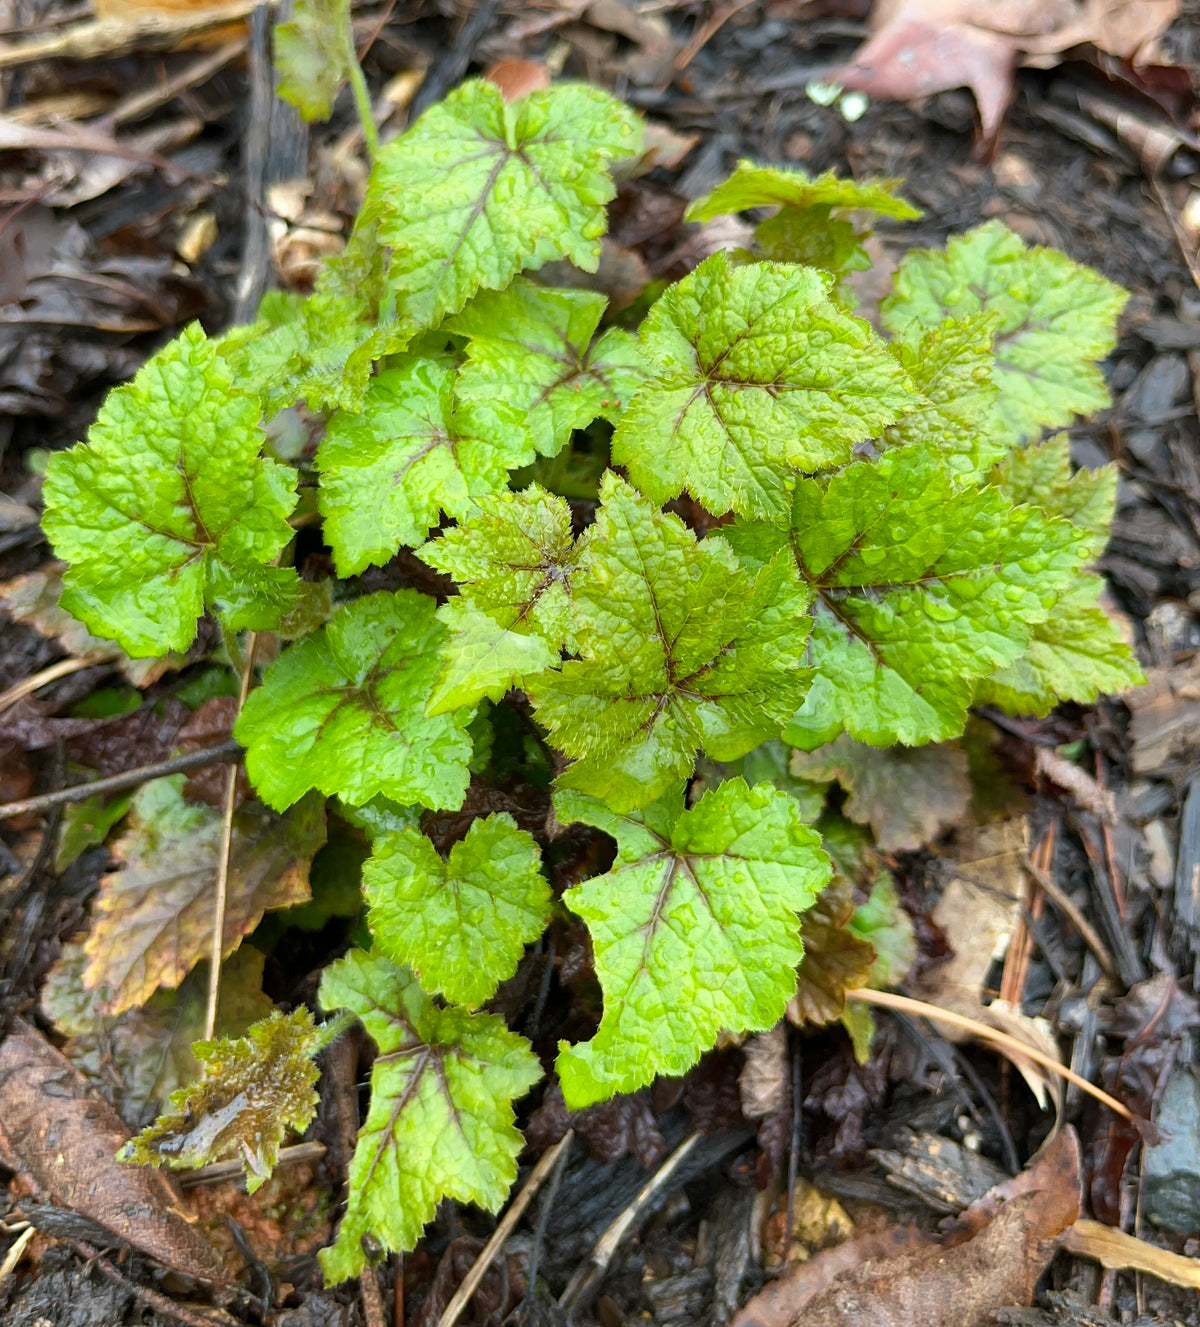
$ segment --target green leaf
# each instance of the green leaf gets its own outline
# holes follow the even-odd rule
[[[922,212],[895,194],[902,184],[901,180],[872,177],[861,181],[838,178],[831,170],[813,178],[800,170],[758,165],[748,160],[740,160],[733,175],[691,204],[685,216],[687,221],[702,222],[720,215],[740,212],[759,207],[777,205],[803,209],[825,207],[837,210],[868,211],[900,221],[919,218]]]
[[[234,732],[247,749],[246,767],[263,800],[280,810],[313,788],[357,806],[379,795],[432,808],[459,808],[466,789],[472,745],[466,731],[472,711],[429,718],[424,707],[438,668],[437,652],[446,631],[435,619],[435,602],[414,590],[402,590],[394,594],[376,593],[339,608],[328,626],[287,649],[248,698]]]
[[[524,1039],[506,1029],[500,1017],[435,1006],[409,973],[380,956],[353,951],[324,970],[319,997],[324,1009],[346,1008],[359,1015],[380,1052],[372,1067],[370,1106],[351,1165],[349,1202],[334,1246],[320,1251],[325,1280],[332,1285],[355,1275],[367,1265],[366,1238],[391,1251],[412,1250],[444,1196],[497,1211],[517,1174],[516,1158],[523,1145],[511,1105],[541,1077],[541,1067]]]
[[[54,859],[54,869],[60,875],[89,847],[103,843],[110,830],[128,812],[132,794],[124,794],[109,798],[99,794],[64,808]]]
[[[540,635],[502,627],[490,616],[460,596],[452,599],[438,609],[437,618],[450,632],[440,649],[441,671],[428,699],[426,712],[431,715],[449,713],[466,706],[473,706],[483,699],[500,700],[512,687],[521,687],[560,661],[560,650]]]
[[[559,792],[554,805],[563,824],[582,820],[617,839],[617,856],[611,871],[566,892],[563,902],[589,924],[597,973],[604,993],[604,1015],[593,1040],[575,1048],[561,1043],[557,1066],[567,1107],[576,1109],[649,1083],[659,1074],[677,1076],[689,1069],[726,1029],[732,1032],[765,1030],[777,1022],[795,988],[795,969],[803,955],[797,914],[808,908],[829,878],[829,864],[816,833],[802,824],[794,800],[768,784],[751,788],[736,778],[703,795],[693,808],[684,811],[681,787],[639,813],[619,815],[589,797]]]
[[[1080,469],[1072,473],[1068,434],[1059,434],[1042,443],[1013,448],[992,471],[991,480],[1013,503],[1033,505],[1048,514],[1068,521],[1079,530],[1092,536],[1090,556],[1096,558],[1104,551],[1116,506],[1118,475],[1116,464],[1110,464],[1094,470]]]
[[[949,319],[928,330],[917,323],[910,324],[891,344],[891,350],[924,399],[883,433],[883,441],[890,446],[927,444],[940,453],[960,479],[980,479],[1007,449],[993,429],[998,390],[992,380],[995,319],[990,315],[979,315],[956,321]]]
[[[106,399],[86,443],[51,457],[44,488],[44,528],[59,554],[71,564],[64,578],[63,607],[95,632],[114,639],[135,658],[189,648],[204,607],[220,609],[230,630],[272,628],[295,597],[299,580],[294,570],[269,566],[293,536],[287,519],[296,503],[294,470],[260,457],[259,399],[240,388],[199,327],[194,324],[145,364],[131,383],[112,391]]]
[[[959,735],[978,680],[1012,661],[1025,649],[1035,624],[1045,619],[1087,555],[1086,541],[1067,524],[1012,504],[995,488],[959,490],[947,461],[923,448],[904,448],[884,455],[878,463],[856,463],[826,482],[802,479],[795,492],[790,532],[752,522],[726,532],[736,549],[764,560],[787,545],[816,602],[808,660],[817,674],[803,706],[783,735],[794,746],[812,750],[842,732],[875,745],[918,745]]]
[[[113,855],[122,868],[103,877],[94,907],[95,919],[84,946],[89,962],[83,978],[88,990],[105,992],[101,1009],[111,1015],[144,1003],[159,986],[176,987],[211,949],[223,815],[213,807],[188,803],[183,796],[183,773],[148,782],[133,797],[128,828],[112,846]],[[308,870],[313,857],[325,840],[324,810],[320,798],[310,798],[280,818],[254,802],[243,803],[234,816],[224,927],[224,954],[230,955],[270,910],[293,906],[309,899]]]
[[[314,1088],[320,1073],[313,1059],[322,1044],[321,1029],[315,1027],[310,1012],[302,1006],[289,1015],[277,1010],[248,1029],[244,1038],[195,1042],[193,1052],[204,1068],[202,1079],[172,1094],[172,1108],[125,1145],[117,1159],[180,1168],[193,1168],[235,1156],[242,1160],[248,1190],[252,1195],[270,1176],[278,1158],[279,1148],[290,1130],[303,1133],[313,1118],[319,1099]]]
[[[385,370],[371,381],[361,413],[342,412],[331,417],[316,459],[321,475],[319,506],[340,575],[348,576],[389,560],[400,547],[420,544],[442,512],[465,518],[479,498],[506,490],[509,468],[529,463],[534,453],[519,413],[502,401],[453,406],[454,368],[436,359],[414,359],[403,367]]]
[[[728,545],[717,536],[699,543],[678,518],[663,512],[610,472],[602,485],[602,502],[583,562],[571,582],[579,658],[527,684],[539,717],[559,749],[577,760],[562,774],[557,784],[603,798],[620,812],[644,805],[692,771],[698,747],[719,760],[736,758],[765,739],[776,736],[803,696],[806,675],[800,668],[809,622],[805,614],[809,599],[785,553],[754,572],[742,569]]]
[[[787,793],[796,801],[802,820],[806,823],[814,823],[823,812],[829,785],[793,775],[788,767],[793,753],[782,741],[770,740],[759,745],[740,758],[725,763],[702,759],[698,762],[697,771],[702,788],[713,788],[730,778],[740,777],[750,785],[767,782]]]
[[[278,96],[299,110],[303,118],[309,122],[329,120],[338,94],[350,73],[348,59],[354,57],[347,50],[350,21],[350,0],[296,0],[288,21],[274,28],[275,66],[279,76],[277,87]]]
[[[589,291],[546,289],[519,277],[502,292],[481,292],[461,314],[447,321],[446,329],[470,337],[467,361],[460,374],[456,394],[461,402],[486,404],[501,399],[523,412],[535,450],[546,456],[554,456],[565,445],[573,429],[582,428],[601,417],[614,423],[645,378],[642,356],[635,336],[617,327],[596,338],[596,330],[607,303],[604,296]]]
[[[730,510],[779,519],[786,514],[792,467],[814,472],[847,462],[854,444],[877,433],[908,408],[913,398],[905,374],[865,322],[842,313],[826,298],[832,278],[813,269],[764,263],[736,266],[720,251],[660,297],[641,326],[640,338],[653,375],[624,412],[613,439],[613,461],[626,466],[635,485],[660,503],[686,490],[716,514]]]
[[[898,986],[908,974],[916,958],[916,943],[914,926],[908,914],[900,904],[893,877],[890,872],[882,871],[872,885],[867,901],[856,908],[849,924],[853,934],[871,945],[876,955],[869,977],[869,986],[878,990]]]
[[[513,975],[526,946],[540,935],[549,919],[550,889],[540,869],[541,854],[531,835],[518,828],[510,815],[501,813],[474,820],[464,839],[453,845],[447,859],[442,859],[428,839],[413,829],[378,839],[362,875],[369,905],[368,922],[377,947],[386,957],[409,966],[426,989],[443,994],[449,1001],[474,1007],[491,998],[500,983]]]
[[[1027,249],[1022,240],[997,220],[948,241],[946,251],[911,250],[898,267],[894,292],[880,306],[885,327],[899,333],[913,323],[930,330],[947,318],[962,319],[984,312],[997,317],[995,382],[999,390],[997,419],[1008,441],[1016,442],[1036,436],[1044,426],[1058,427],[1070,424],[1075,414],[1090,414],[1107,405],[1109,398],[1098,364],[1115,346],[1115,325],[1128,295],[1117,286],[1056,251],[1039,247]]]
[[[80,943],[68,943],[47,976],[41,995],[42,1013],[67,1040],[62,1051],[99,1089],[133,1128],[143,1124],[149,1107],[158,1110],[178,1087],[200,1075],[200,1067],[191,1046],[204,1036],[208,985],[208,965],[201,962],[174,991],[159,990],[143,1005],[112,1017],[100,1011],[107,992],[86,990],[81,979],[88,960]],[[239,1037],[253,1022],[271,1013],[272,1001],[261,991],[264,953],[244,944],[222,966],[216,1025],[220,1037]]]
[[[447,314],[459,311],[479,289],[503,289],[522,268],[539,268],[551,259],[566,258],[586,271],[596,271],[606,221],[604,208],[616,192],[606,170],[612,160],[637,154],[642,133],[633,112],[601,91],[583,84],[563,83],[507,104],[495,84],[475,79],[460,86],[378,154],[357,227],[376,227],[380,241],[393,249],[389,278],[402,304],[402,318],[416,328],[435,326]]]

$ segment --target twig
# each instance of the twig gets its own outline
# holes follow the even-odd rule
[[[682,1142],[642,1188],[631,1203],[606,1230],[597,1243],[589,1260],[576,1270],[559,1300],[559,1307],[569,1312],[582,1298],[587,1288],[606,1271],[614,1255],[630,1229],[644,1208],[668,1182],[700,1140],[701,1134],[693,1133]]]
[[[1023,1057],[1034,1062],[1074,1084],[1126,1120],[1136,1124],[1136,1117],[1130,1109],[1068,1068],[1048,1054],[1016,1038],[992,1028],[979,1021],[927,1003],[894,993],[863,988],[847,991],[847,999],[859,999],[869,1004],[900,1011],[958,1027],[1005,1050],[1010,1056]]]
[[[543,1154],[523,1188],[514,1200],[445,1309],[437,1327],[453,1327],[491,1265],[500,1252],[516,1224],[562,1154],[569,1148],[573,1138],[573,1131],[569,1129],[562,1139]]]
[[[135,1299],[159,1313],[192,1327],[237,1327],[235,1320],[221,1308],[197,1309],[173,1301],[166,1296],[123,1275],[119,1268],[102,1256],[101,1251],[83,1240],[69,1239],[64,1241],[105,1276],[130,1292]]]
[[[244,753],[239,743],[230,740],[203,750],[188,753],[163,761],[135,768],[108,777],[33,797],[0,805],[0,821],[28,814],[40,814],[61,806],[81,802],[93,796],[121,792],[158,778],[216,765],[240,761]]]
[[[1021,864],[1023,868],[1076,930],[1095,956],[1106,975],[1119,984],[1121,980],[1117,962],[1100,935],[1065,891],[1060,888],[1053,878],[1027,855],[1022,855]]]
[[[20,1262],[29,1243],[37,1232],[36,1227],[29,1225],[17,1237],[6,1253],[0,1267],[0,1282],[13,1272]]]
[[[384,1312],[382,1296],[373,1266],[363,1267],[358,1278],[360,1294],[366,1327],[386,1327],[386,1318]]]
[[[113,656],[100,653],[90,653],[80,656],[67,658],[47,667],[15,684],[0,695],[0,715],[24,697],[56,680],[98,664],[112,662]]]
[[[1097,1260],[1107,1269],[1131,1269],[1143,1272],[1174,1285],[1200,1291],[1200,1261],[1159,1248],[1124,1232],[1087,1218],[1081,1218],[1064,1232],[1061,1245],[1071,1252]]]
[[[220,975],[224,950],[224,930],[233,830],[233,821],[237,798],[237,784],[239,769],[236,764],[229,767],[225,783],[221,841],[216,884],[216,895],[210,957],[209,989],[205,1025],[205,1041],[214,1037],[220,982]],[[255,632],[248,633],[236,711],[240,713],[252,684],[258,637]]]
[[[700,51],[730,19],[754,2],[754,0],[733,0],[732,3],[719,10],[700,26],[692,38],[676,57],[674,64],[675,73],[680,73],[687,67]]]
[[[245,1168],[243,1162],[239,1159],[212,1163],[193,1171],[180,1173],[175,1177],[181,1188],[187,1189],[241,1178]],[[318,1160],[326,1154],[326,1148],[323,1143],[311,1141],[280,1149],[275,1168]]]

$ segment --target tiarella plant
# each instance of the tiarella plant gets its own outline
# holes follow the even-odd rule
[[[271,821],[233,843],[233,951],[266,910],[307,897],[287,890],[321,841],[324,799],[371,844],[361,877],[369,936],[326,969],[322,1029],[304,1009],[255,1022],[243,1036],[197,1047],[206,1074],[130,1146],[140,1160],[191,1164],[241,1154],[257,1183],[268,1173],[288,1128],[304,1129],[313,1112],[314,1055],[350,1015],[379,1048],[338,1241],[322,1255],[331,1282],[359,1272],[372,1249],[410,1249],[445,1195],[495,1210],[515,1177],[520,1140],[513,1106],[552,1067],[569,1108],[683,1073],[721,1036],[771,1028],[790,1005],[810,1022],[845,1018],[863,1036],[845,989],[897,981],[907,960],[897,902],[885,876],[856,904],[852,849],[819,827],[805,751],[938,743],[962,734],[970,708],[1044,714],[1060,700],[1089,701],[1140,679],[1130,650],[1099,604],[1101,582],[1089,569],[1107,537],[1116,481],[1112,470],[1072,473],[1065,435],[1042,435],[1106,404],[1099,365],[1125,297],[1118,287],[993,222],[898,267],[876,329],[851,311],[869,216],[916,217],[894,182],[842,180],[746,163],[689,211],[692,220],[753,211],[760,219],[751,251],[717,252],[659,295],[634,333],[603,295],[576,286],[597,270],[615,164],[637,157],[638,116],[599,90],[565,82],[510,104],[486,81],[468,82],[377,152],[363,209],[343,255],[329,264],[309,298],[269,296],[258,323],[214,339],[191,326],[105,402],[86,444],[52,458],[45,485],[46,529],[67,564],[61,605],[134,657],[188,650],[204,614],[216,617],[235,659],[239,632],[270,633],[280,642],[235,727],[259,804],[237,814]],[[217,814],[184,802],[177,780],[136,800],[125,868],[70,970],[108,1017],[180,985],[203,956],[210,901],[170,964],[114,973],[112,953],[95,939],[127,906],[132,880],[145,896],[155,885],[139,847],[153,831],[177,847],[216,833]],[[487,1006],[526,948],[564,910],[587,923],[604,1012],[591,1040],[561,1045],[553,1067]],[[542,825],[488,807],[474,794],[445,856],[422,831],[422,812],[458,812],[476,791],[519,771],[531,783],[553,781],[553,813]],[[593,827],[616,844],[588,877],[555,894],[547,866],[572,825]],[[301,404],[324,425],[314,458],[287,461],[268,442],[271,421]],[[318,521],[336,578],[311,584],[293,569],[294,538]],[[405,572],[365,594],[356,578],[406,549]],[[571,289],[538,279],[548,263],[572,265]],[[291,91],[327,111],[333,85]]]

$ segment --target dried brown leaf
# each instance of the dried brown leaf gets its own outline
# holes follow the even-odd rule
[[[182,797],[183,774],[147,783],[136,795],[130,814],[131,827],[112,848],[124,868],[105,877],[95,906],[95,921],[84,947],[90,961],[83,976],[86,987],[101,994],[97,1007],[110,1016],[145,1002],[159,986],[176,987],[210,948],[222,816],[209,807],[188,805]],[[325,840],[324,802],[313,794],[279,817],[256,803],[246,803],[235,815],[224,934],[225,954],[231,954],[267,910],[299,904],[310,899],[308,872],[312,857]]]
[[[798,969],[796,994],[788,1005],[788,1018],[798,1025],[812,1024],[819,1025],[835,1021],[843,1015],[847,991],[867,986],[876,955],[874,947],[854,934],[849,928],[855,907],[851,885],[837,874],[801,919],[801,934],[805,955]]]

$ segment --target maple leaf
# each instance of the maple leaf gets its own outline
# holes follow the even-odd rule
[[[564,82],[509,104],[491,82],[467,81],[423,114],[407,133],[380,149],[356,228],[375,228],[380,241],[393,249],[389,278],[402,303],[402,318],[417,328],[435,326],[447,313],[456,313],[480,288],[501,289],[523,268],[539,268],[551,259],[566,258],[585,271],[596,271],[605,224],[604,207],[616,193],[606,169],[612,160],[637,154],[642,133],[633,112],[597,88]]]
[[[541,934],[549,918],[550,889],[541,871],[541,853],[531,835],[517,827],[511,815],[500,813],[473,820],[465,838],[454,844],[444,861],[426,837],[413,829],[378,838],[362,875],[369,906],[368,923],[379,952],[410,967],[424,986],[454,1002],[474,1007],[491,998],[500,982],[512,976],[526,946]]]
[[[235,1156],[242,1160],[248,1192],[252,1194],[271,1176],[282,1142],[290,1130],[303,1133],[313,1118],[319,1099],[314,1088],[320,1073],[313,1059],[323,1043],[322,1030],[314,1026],[311,1013],[302,1006],[289,1015],[276,1010],[247,1030],[245,1037],[196,1042],[192,1049],[203,1069],[203,1078],[171,1094],[171,1108],[127,1144],[117,1156],[121,1160],[190,1169]]]
[[[805,674],[797,668],[805,646],[808,598],[786,554],[753,572],[742,569],[728,545],[716,536],[699,543],[679,519],[662,511],[610,472],[601,486],[602,504],[571,590],[579,658],[527,683],[539,717],[560,750],[577,759],[560,777],[558,784],[605,798],[620,812],[648,803],[692,770],[698,747],[718,760],[736,758],[764,739],[776,736],[803,696]]]
[[[51,456],[44,488],[44,528],[59,554],[71,564],[64,576],[63,608],[95,632],[115,640],[135,658],[189,648],[205,606],[219,609],[229,630],[272,628],[295,597],[299,579],[293,569],[269,566],[293,536],[287,519],[296,503],[294,470],[260,456],[259,398],[240,388],[199,327],[193,324],[148,361],[130,383],[109,393],[88,435],[88,443]]]
[[[1065,522],[1048,518],[1028,506],[1014,506],[995,488],[958,490],[947,461],[925,448],[904,448],[885,454],[878,463],[855,463],[825,482],[801,479],[794,494],[791,530],[750,521],[724,532],[737,551],[764,561],[786,546],[816,598],[807,661],[816,671],[804,705],[782,735],[792,745],[810,750],[846,731],[852,736],[879,746],[946,740],[960,733],[978,680],[1017,658],[1087,556],[1087,540]]]
[[[356,806],[382,794],[404,805],[414,802],[431,809],[460,807],[467,783],[472,744],[466,730],[471,710],[427,718],[424,704],[438,670],[437,652],[446,631],[436,620],[434,601],[414,590],[371,594],[339,608],[328,626],[292,646],[269,668],[261,686],[250,694],[235,727],[235,735],[247,748],[246,763],[252,782],[267,804],[282,810],[314,788]]]
[[[355,1275],[368,1264],[363,1240],[368,1237],[390,1251],[412,1250],[444,1196],[497,1211],[517,1174],[516,1158],[524,1142],[514,1124],[513,1100],[523,1095],[543,1074],[526,1040],[508,1030],[500,1017],[435,1006],[408,971],[379,956],[353,951],[324,970],[319,997],[325,1010],[348,1009],[359,1016],[380,1051],[372,1066],[370,1104],[350,1169],[348,1202],[335,1245],[319,1253],[326,1281],[332,1285]]]
[[[878,848],[886,852],[918,850],[967,815],[972,793],[966,754],[959,743],[943,743],[922,747],[896,746],[882,749],[859,742],[843,734],[834,742],[810,753],[794,752],[789,770],[803,779],[837,780],[850,794],[842,812],[852,821],[870,825]]]
[[[151,781],[134,794],[128,830],[111,847],[121,869],[102,877],[92,928],[83,946],[89,960],[82,979],[87,990],[107,992],[97,1009],[110,1016],[144,1003],[159,986],[176,987],[211,948],[223,816],[216,809],[183,801],[183,774]],[[321,799],[310,798],[281,818],[255,803],[244,804],[235,814],[225,915],[224,954],[231,954],[260,921],[265,911],[304,902],[309,896],[308,869],[313,856],[325,840],[325,820]]]
[[[780,519],[786,512],[793,468],[815,471],[846,463],[854,445],[894,421],[912,401],[906,376],[865,322],[839,311],[827,298],[832,277],[809,268],[767,262],[736,266],[720,251],[657,299],[638,334],[652,374],[625,411],[612,439],[613,460],[626,467],[639,490],[660,503],[686,490],[716,514],[730,510]]]
[[[468,337],[467,360],[459,375],[455,393],[460,402],[485,404],[501,399],[523,413],[535,450],[549,458],[562,449],[573,429],[582,428],[601,417],[614,423],[646,375],[636,336],[620,328],[610,328],[596,339],[596,330],[606,305],[605,296],[588,291],[547,289],[519,277],[502,292],[481,292],[462,313],[446,321],[446,329]]]
[[[1109,398],[1098,364],[1116,345],[1116,320],[1128,297],[1125,291],[1055,250],[1029,247],[1000,221],[991,221],[965,234],[949,240],[945,251],[911,250],[896,272],[894,291],[880,304],[883,324],[913,342],[912,324],[931,330],[948,318],[963,319],[986,313],[996,317],[994,382],[999,392],[994,415],[1008,442],[1017,442],[1037,435],[1044,426],[1070,425],[1075,414],[1091,414],[1107,405]]]
[[[681,785],[640,813],[618,814],[591,797],[559,792],[554,805],[563,824],[579,821],[609,833],[617,842],[617,857],[610,871],[566,892],[562,901],[589,924],[597,975],[604,992],[604,1013],[595,1038],[581,1046],[560,1045],[557,1067],[567,1105],[572,1110],[649,1083],[658,1075],[681,1076],[714,1044],[720,1031],[762,1031],[777,1022],[795,988],[795,969],[803,954],[797,914],[807,910],[830,876],[818,833],[802,825],[794,800],[767,783],[750,788],[741,779],[731,779],[685,811]]]
[[[144,1004],[112,1017],[100,1011],[108,991],[89,991],[83,984],[83,973],[89,961],[81,943],[68,943],[47,976],[41,994],[41,1012],[67,1040],[62,1052],[95,1083],[133,1128],[143,1124],[148,1107],[160,1107],[175,1090],[201,1073],[191,1045],[204,1037],[208,984],[208,963],[200,962],[174,990],[158,990]],[[264,953],[245,943],[223,963],[216,1019],[217,1036],[238,1037],[254,1022],[270,1013],[272,1001],[261,991]]]
[[[501,492],[507,487],[509,469],[529,462],[535,455],[519,413],[502,402],[453,405],[454,368],[441,360],[418,358],[399,368],[386,369],[370,381],[361,413],[340,412],[331,418],[316,458],[321,477],[319,506],[340,576],[356,575],[369,565],[387,562],[400,546],[421,544],[443,510],[454,517],[466,517],[480,497]]]

